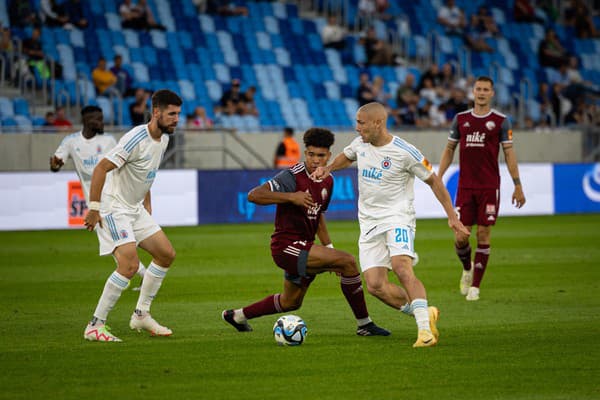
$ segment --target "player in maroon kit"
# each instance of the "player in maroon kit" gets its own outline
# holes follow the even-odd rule
[[[303,140],[305,145],[305,162],[297,164],[281,172],[267,182],[251,190],[248,195],[248,200],[259,205],[277,204],[274,233],[271,237],[271,250],[273,259],[279,268],[284,269],[284,287],[282,293],[271,295],[262,300],[242,308],[223,311],[222,318],[241,332],[253,330],[246,320],[268,315],[296,310],[301,306],[307,290],[317,274],[328,271],[335,272],[340,275],[341,289],[357,320],[357,336],[389,336],[390,332],[377,326],[369,317],[365,301],[361,278],[355,258],[350,254],[333,248],[326,225],[324,213],[327,209],[332,195],[333,183],[332,176],[320,181],[312,180],[309,176],[317,167],[326,165],[331,155],[330,149],[334,141],[334,134],[327,129],[311,128],[305,132]],[[315,235],[319,238],[321,245],[314,243]]]
[[[500,144],[502,146],[506,164],[514,184],[512,203],[519,209],[526,203],[520,180],[517,161],[512,142],[512,132],[510,122],[506,116],[491,108],[491,101],[494,95],[494,86],[491,78],[483,76],[476,79],[473,89],[474,99],[474,107],[455,116],[452,123],[447,145],[442,154],[439,169],[439,177],[443,176],[452,161],[456,147],[460,144],[459,162],[460,167],[458,189],[455,205],[461,221],[470,231],[473,225],[477,224],[477,246],[474,261],[471,261],[471,249],[468,236],[458,232],[455,236],[455,250],[464,267],[460,283],[461,294],[466,295],[467,301],[479,300],[479,288],[487,265],[490,252],[491,227],[495,224],[498,215],[500,180],[498,157]]]

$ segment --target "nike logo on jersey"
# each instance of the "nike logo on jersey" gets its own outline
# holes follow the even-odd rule
[[[466,147],[483,147],[485,146],[485,142],[486,134],[484,133],[480,133],[479,131],[475,131],[475,132],[466,135]]]

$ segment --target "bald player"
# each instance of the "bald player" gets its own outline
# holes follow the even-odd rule
[[[463,226],[454,210],[450,196],[440,178],[434,173],[428,160],[412,145],[387,131],[387,112],[380,103],[372,102],[359,108],[356,115],[356,130],[360,136],[355,139],[327,166],[317,168],[312,175],[314,179],[324,179],[332,172],[349,166],[357,161],[359,190],[358,215],[360,227],[359,250],[361,267],[370,293],[386,304],[414,317],[418,328],[418,337],[412,347],[429,347],[437,344],[439,334],[436,325],[439,314],[437,307],[429,306],[424,285],[415,275],[413,268],[418,259],[414,246],[416,219],[414,207],[414,180],[415,176],[429,185],[448,216],[448,225],[456,234],[469,235],[469,231]],[[389,281],[388,274],[390,270],[394,272],[401,285]]]

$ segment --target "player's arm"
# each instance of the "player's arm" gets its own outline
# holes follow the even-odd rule
[[[50,170],[53,172],[58,172],[64,164],[64,163],[63,159],[60,158],[55,155],[53,155],[50,159]]]
[[[248,201],[260,205],[266,205],[290,203],[303,207],[313,207],[315,204],[310,194],[302,191],[294,192],[286,192],[272,191],[270,184],[267,182],[252,189],[248,194]]]
[[[354,161],[350,159],[342,152],[336,156],[334,160],[327,166],[321,167],[317,167],[313,172],[310,178],[320,180],[327,178],[331,172],[349,167]]]
[[[442,178],[445,173],[452,162],[454,157],[455,150],[457,146],[458,142],[453,140],[448,140],[447,144],[442,153],[438,169],[439,177]]]
[[[462,235],[469,236],[470,234],[468,230],[464,226],[459,219],[453,207],[451,198],[440,177],[433,173],[423,182],[428,184],[436,197],[444,209],[448,218],[448,226],[454,231],[457,236],[457,238]]]
[[[151,197],[151,191],[149,190],[146,194],[143,201],[143,205],[146,210],[147,210],[149,214],[152,214]]]
[[[319,221],[319,223],[316,234],[320,241],[323,246],[332,247],[333,247],[332,242],[330,238],[326,223],[325,214],[321,213]]]
[[[112,162],[105,158],[104,158],[95,166],[92,176],[90,187],[90,191],[88,207],[88,212],[84,220],[85,224],[87,230],[92,231],[98,222],[102,227],[101,217],[99,212],[100,208],[101,195],[106,179],[107,173],[118,167]]]
[[[521,183],[520,178],[516,156],[512,143],[503,143],[502,145],[506,164],[510,175],[513,181],[514,185],[514,191],[512,197],[512,202],[517,208],[521,208],[525,204],[526,200],[524,194]]]

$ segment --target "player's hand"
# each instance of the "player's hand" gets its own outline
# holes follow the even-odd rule
[[[51,170],[55,172],[59,170],[64,164],[64,161],[56,156],[57,155],[53,155],[50,159],[50,166]]]
[[[512,202],[515,207],[520,208],[524,205],[526,201],[521,185],[516,185],[512,197]]]
[[[330,171],[325,167],[319,167],[316,168],[310,176],[311,180],[322,180],[326,178],[330,175]]]
[[[97,223],[100,227],[102,227],[102,222],[101,217],[99,211],[93,210],[88,210],[88,212],[85,217],[84,222],[85,227],[89,231],[93,231]]]
[[[310,208],[315,206],[315,204],[310,193],[305,192],[301,191],[297,191],[299,192],[292,193],[292,201],[291,201],[293,204],[301,207]]]
[[[448,223],[449,226],[454,232],[458,241],[463,241],[467,239],[470,235],[470,231],[466,228],[458,218],[449,218]]]

